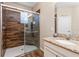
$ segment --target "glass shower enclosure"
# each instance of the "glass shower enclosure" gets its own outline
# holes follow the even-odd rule
[[[39,23],[39,15],[37,14],[26,12],[21,12],[21,23],[25,24],[24,25],[24,52],[27,52],[35,50],[39,48],[40,44],[40,36]]]
[[[20,55],[24,53],[26,53],[39,49],[40,45],[40,33],[39,18],[39,14],[26,11],[20,11],[22,10],[18,11],[15,9],[10,8],[8,7],[2,6],[2,15],[3,15],[2,19],[3,17],[2,21],[2,25],[3,39],[3,51],[4,49],[3,53],[4,51],[3,56],[6,57],[12,57]],[[10,51],[12,52],[7,52]]]

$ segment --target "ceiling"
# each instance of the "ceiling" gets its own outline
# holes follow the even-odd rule
[[[33,7],[38,3],[36,2],[16,2],[16,3],[24,6]]]
[[[59,7],[70,6],[79,6],[79,2],[58,2],[56,5]]]

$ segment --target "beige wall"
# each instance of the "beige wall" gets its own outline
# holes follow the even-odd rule
[[[79,34],[79,26],[78,28],[79,24],[79,6],[77,6],[73,7],[72,11],[73,9],[72,14],[73,12],[72,21],[72,30],[73,34]]]
[[[55,3],[51,2],[44,2],[40,3],[33,8],[34,12],[35,11],[39,9],[40,9],[40,48],[43,49],[43,47],[44,43],[42,38],[47,37],[53,36],[54,32],[54,7]]]
[[[63,16],[71,16],[72,18],[72,7],[57,7],[57,15],[58,17]]]

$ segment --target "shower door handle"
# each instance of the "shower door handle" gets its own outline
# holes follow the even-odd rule
[[[26,33],[37,33],[39,31],[26,31]]]
[[[37,33],[39,31],[33,31],[30,33]]]

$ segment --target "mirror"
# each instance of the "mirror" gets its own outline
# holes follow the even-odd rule
[[[57,12],[56,10],[57,15],[56,24],[57,29],[57,33],[61,34],[72,35],[76,35],[77,34],[78,36],[79,32],[79,3],[75,2],[59,2],[57,3],[56,4],[56,8]]]

